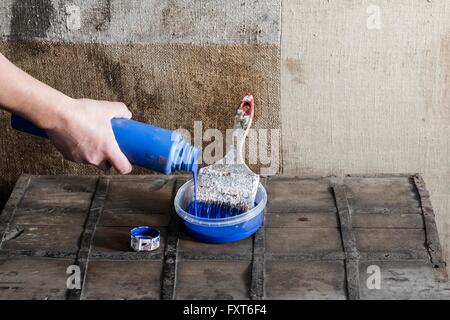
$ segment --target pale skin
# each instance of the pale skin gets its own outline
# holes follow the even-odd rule
[[[103,170],[107,170],[112,165],[120,174],[127,174],[132,170],[132,166],[120,149],[114,136],[111,124],[111,118],[125,118],[130,119],[132,115],[124,103],[84,99],[74,99],[32,77],[14,65],[0,53],[0,104],[1,108],[19,115],[27,119],[46,131],[53,144],[67,160],[93,165]]]

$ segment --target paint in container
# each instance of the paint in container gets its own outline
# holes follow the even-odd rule
[[[177,214],[181,217],[185,229],[191,236],[200,241],[212,243],[224,243],[241,240],[255,233],[261,226],[263,222],[264,214],[263,214],[267,201],[267,194],[265,188],[259,183],[255,201],[255,205],[251,210],[244,212],[237,212],[228,207],[211,207],[207,204],[201,203],[197,203],[197,213],[193,207],[194,197],[194,181],[190,180],[180,187],[175,198],[174,203]]]

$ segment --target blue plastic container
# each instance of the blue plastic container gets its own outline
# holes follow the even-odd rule
[[[187,143],[181,135],[177,132],[128,119],[112,119],[111,123],[115,137],[121,150],[132,164],[145,168],[157,171],[165,174],[169,174],[173,171],[192,171],[197,170],[198,162],[199,149]],[[27,120],[16,115],[12,115],[11,124],[14,129],[42,137],[47,138],[47,133]]]
[[[183,221],[184,227],[189,234],[198,240],[211,243],[224,243],[241,240],[255,233],[262,225],[264,217],[263,213],[267,202],[267,194],[265,188],[259,183],[255,201],[256,205],[253,209],[238,215],[226,218],[210,218],[200,217],[189,214],[188,209],[189,204],[194,200],[194,188],[192,179],[179,188],[174,201],[176,211]]]

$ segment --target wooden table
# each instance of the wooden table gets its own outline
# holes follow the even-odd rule
[[[424,182],[419,175],[397,175],[329,177],[317,178],[278,176],[263,179],[269,195],[264,227],[254,236],[235,243],[216,245],[197,242],[184,233],[173,207],[173,198],[177,189],[189,177],[183,176],[106,176],[98,177],[36,176],[22,175],[19,180],[0,218],[0,299],[262,299],[365,299],[450,298],[450,293],[432,208]],[[129,229],[139,225],[151,225],[162,231],[161,248],[151,253],[135,253],[129,247]],[[72,265],[80,266],[81,289],[66,289],[67,268]],[[380,289],[376,289],[375,277],[380,271]]]

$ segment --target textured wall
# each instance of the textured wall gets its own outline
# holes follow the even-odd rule
[[[203,44],[278,44],[280,39],[280,1],[255,0],[241,1],[233,0],[229,1],[213,0],[204,1],[192,0],[137,0],[133,1],[117,0],[2,0],[0,4],[0,35],[10,39],[48,39],[54,41],[114,44],[144,43]]]
[[[442,243],[449,258],[450,222],[450,38],[450,3],[446,1],[430,1],[414,0],[390,1],[386,0],[366,1],[284,0],[283,5],[282,22],[282,88],[281,92],[283,135],[283,169],[285,173],[341,174],[345,173],[422,172],[432,196]],[[367,29],[367,18],[374,13],[367,7],[378,4],[381,24],[381,29]]]
[[[279,1],[185,1],[179,0],[157,1],[137,1],[115,0],[107,1],[7,0],[0,2],[0,52],[32,75],[71,96],[123,101],[129,106],[135,119],[172,129],[183,128],[192,130],[195,121],[202,121],[203,129],[217,128],[223,131],[232,126],[234,113],[241,97],[248,91],[256,96],[255,128],[280,129],[279,103],[281,6]],[[0,111],[0,152],[2,156],[0,163],[0,186],[4,199],[20,172],[39,174],[90,174],[99,172],[92,168],[64,161],[48,142],[10,130],[8,113]]]

